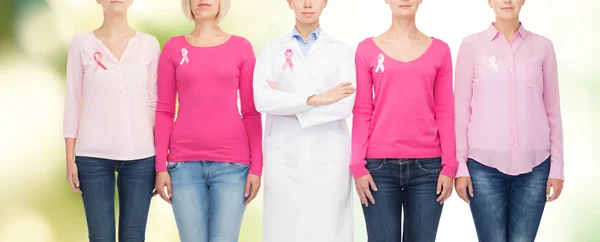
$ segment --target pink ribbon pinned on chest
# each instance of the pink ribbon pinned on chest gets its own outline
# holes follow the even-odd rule
[[[107,69],[102,63],[102,53],[98,51],[96,52],[95,52],[93,57],[95,62],[97,63],[96,67],[95,67],[94,71],[97,71],[98,67],[100,67],[105,70],[107,70]]]
[[[285,72],[285,70],[289,65],[290,71],[292,71],[294,70],[294,66],[292,62],[293,55],[293,51],[291,49],[287,49],[284,55],[286,61],[282,67],[282,68]]]

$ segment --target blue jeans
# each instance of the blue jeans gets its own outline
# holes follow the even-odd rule
[[[467,160],[467,164],[473,184],[474,196],[469,198],[471,202],[470,206],[476,228],[479,241],[484,242],[534,242],[546,202],[546,188],[550,167],[550,157],[548,159],[536,167],[531,172],[515,176],[506,175],[494,168],[486,166],[472,159]]]
[[[425,159],[367,159],[367,167],[379,191],[370,190],[375,200],[375,204],[370,204],[368,208],[363,205],[363,212],[365,217],[369,242],[431,242],[435,241],[443,206],[436,202],[438,195],[436,194],[437,184],[441,169],[441,158],[429,158]],[[402,210],[404,210],[404,229],[402,226]]]
[[[169,162],[167,168],[171,177],[172,195],[172,206],[181,242],[237,242],[245,208],[245,203],[244,191],[249,169],[248,165],[225,162],[194,161],[187,162]]]
[[[154,157],[129,161],[110,160],[98,158],[77,156],[75,160],[78,169],[78,173],[88,228],[90,242],[116,242],[115,219],[115,172],[118,172],[117,181],[119,200],[119,242],[140,242],[145,241],[146,224],[153,190],[155,185],[155,162]]]

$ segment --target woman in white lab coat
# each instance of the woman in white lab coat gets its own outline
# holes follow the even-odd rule
[[[296,25],[293,32],[264,46],[257,60],[254,73],[254,96],[256,109],[260,112],[267,114],[265,125],[263,163],[264,191],[263,242],[353,242],[353,222],[351,206],[351,177],[349,169],[351,144],[346,120],[351,114],[354,102],[355,68],[353,51],[350,46],[332,38],[319,27],[319,17],[327,2],[326,0],[288,0],[290,8],[294,10],[296,17]]]

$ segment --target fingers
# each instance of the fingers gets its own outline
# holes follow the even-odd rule
[[[452,192],[452,182],[450,181],[445,181],[443,185],[443,191],[441,196],[442,198],[440,202],[440,204],[443,204],[450,196]]]
[[[166,202],[170,204],[172,204],[172,202],[170,198],[172,193],[171,192],[171,187],[170,182],[164,182],[164,183],[157,185],[157,190],[160,197]],[[167,188],[167,192],[165,192],[165,185]]]
[[[169,200],[171,199],[172,195],[172,189],[170,181],[168,181],[166,185],[167,185],[167,193]]]
[[[551,194],[550,195],[552,184],[551,182],[547,182],[546,191],[546,199],[548,200],[550,198]]]
[[[375,200],[371,193],[372,192],[368,189],[364,190],[364,192],[369,201],[373,204],[375,204]],[[364,205],[367,207],[368,207],[369,203],[368,202]]]
[[[372,178],[368,180],[370,181],[368,181],[370,186],[373,191],[377,191],[378,190],[376,185],[373,179]]]
[[[246,200],[245,204],[247,205],[252,201],[254,200],[258,193],[259,189],[260,186],[258,182],[253,182],[251,186],[251,192],[250,197]]]
[[[440,195],[440,194],[442,190],[442,185],[443,181],[442,179],[438,179],[436,193],[436,195]],[[439,196],[437,201],[439,202]]]
[[[171,201],[167,196],[164,190],[164,187],[162,187],[162,188],[158,190],[158,193],[161,198],[166,202],[170,204],[171,204]]]
[[[251,185],[251,180],[248,179],[245,186],[244,195],[245,199],[246,197],[247,199],[250,194],[251,187],[252,183]]]
[[[277,90],[277,87],[275,83],[270,80],[267,79],[266,81],[271,88],[275,90]]]
[[[339,84],[338,83],[337,87],[344,87],[352,85],[352,82],[343,82]]]
[[[468,204],[470,204],[470,200],[469,200],[465,189],[464,187],[462,188],[457,188],[457,193],[460,198]]]
[[[359,195],[359,199],[363,205],[368,206],[368,204],[366,196],[362,189],[359,189],[361,188],[357,186],[356,191],[357,189],[357,194]]]
[[[474,197],[474,192],[473,185],[471,180],[469,180],[468,183],[468,190],[471,197]]]
[[[78,175],[76,174],[72,174],[67,177],[67,180],[69,184],[73,190],[75,192],[79,194],[80,195],[82,195],[82,192],[79,186],[80,186],[78,179]]]
[[[552,185],[551,183],[550,185],[552,188],[552,195],[548,198],[547,202],[551,202],[557,199],[560,195],[562,191],[562,187]]]

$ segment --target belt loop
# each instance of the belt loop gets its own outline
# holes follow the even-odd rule
[[[388,159],[386,158],[383,158],[382,160],[383,162],[381,163],[386,164],[388,163]]]

